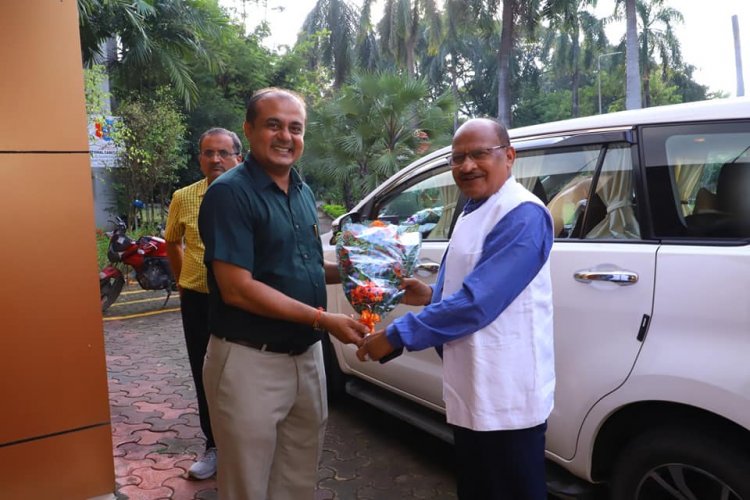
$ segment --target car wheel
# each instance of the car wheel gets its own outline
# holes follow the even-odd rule
[[[341,370],[339,366],[335,351],[328,334],[324,333],[322,340],[323,356],[326,375],[326,384],[329,403],[335,403],[345,396],[346,375]]]
[[[635,440],[624,450],[615,465],[611,491],[613,500],[654,500],[684,498],[695,499],[739,500],[750,497],[750,484],[746,478],[750,469],[750,457],[729,442],[711,436],[703,435],[694,429],[664,429],[647,432]]]

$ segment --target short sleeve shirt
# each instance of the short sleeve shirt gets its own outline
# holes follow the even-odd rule
[[[325,307],[326,297],[322,247],[318,232],[318,220],[313,193],[292,168],[288,193],[283,192],[250,155],[244,163],[228,171],[213,182],[207,191],[200,209],[199,228],[205,247],[204,259],[207,267],[210,296],[210,325],[211,333],[223,338],[249,340],[260,342],[287,342],[295,346],[312,344],[321,337],[311,326],[267,317],[230,306],[222,302],[210,264],[218,260],[249,270],[255,279],[294,299],[314,307]]]
[[[203,261],[204,253],[204,246],[198,231],[198,213],[200,205],[208,185],[206,178],[174,192],[169,208],[168,217],[165,232],[166,241],[184,243],[184,256],[178,284],[183,288],[203,293],[208,293],[207,277],[206,268]]]

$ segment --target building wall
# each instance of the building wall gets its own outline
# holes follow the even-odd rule
[[[99,306],[91,173],[89,162],[76,0],[0,1],[0,177],[0,383],[0,497],[4,499],[86,499],[115,491],[102,320]]]

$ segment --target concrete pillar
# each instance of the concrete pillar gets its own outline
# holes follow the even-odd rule
[[[99,303],[92,194],[76,0],[0,1],[0,148],[0,360],[0,495],[4,500],[65,498],[86,499],[114,493],[114,476],[102,322]]]

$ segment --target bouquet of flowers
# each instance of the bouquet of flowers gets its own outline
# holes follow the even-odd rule
[[[348,222],[344,223],[336,245],[336,251],[338,266],[345,295],[352,306],[360,315],[359,321],[368,326],[373,333],[374,326],[399,303],[404,292],[401,288],[403,278],[411,276],[417,263],[421,242],[421,236],[416,225],[402,226],[376,220],[369,223],[360,223]]]

